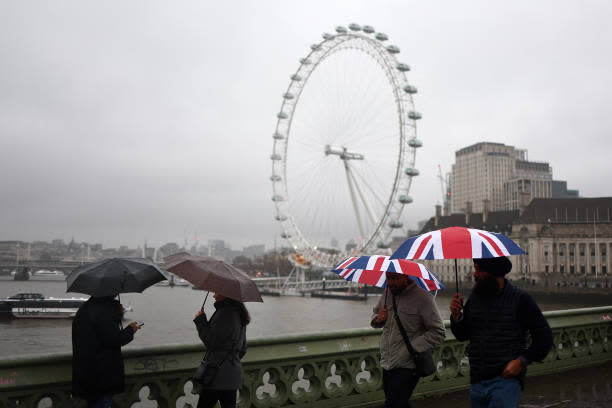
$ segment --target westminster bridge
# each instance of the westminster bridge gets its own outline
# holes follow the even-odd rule
[[[239,393],[239,406],[259,408],[278,407],[381,407],[384,399],[378,353],[380,329],[359,329],[317,334],[273,337],[250,340],[248,352],[243,361],[244,383]],[[168,345],[153,348],[129,349],[124,351],[126,374],[126,392],[115,397],[113,407],[127,408],[162,407],[196,407],[197,393],[190,379],[203,354],[202,345]],[[579,368],[607,365],[612,371],[612,306],[593,308],[543,312],[553,330],[554,346],[543,362],[529,366],[529,376],[551,376]],[[0,361],[0,408],[17,407],[85,407],[81,400],[71,400],[71,354],[67,354],[27,358],[13,358]],[[448,329],[445,342],[433,352],[437,364],[437,372],[421,380],[414,393],[414,398],[437,396],[469,388],[469,367],[466,355],[466,343],[457,341]],[[605,398],[612,399],[612,376],[608,375],[601,380],[608,382],[598,391]],[[579,379],[565,378],[569,385]]]

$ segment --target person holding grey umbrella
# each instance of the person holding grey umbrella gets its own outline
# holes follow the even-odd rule
[[[195,380],[200,382],[201,388],[197,408],[212,408],[219,401],[222,408],[234,408],[236,404],[236,398],[237,390],[242,386],[242,366],[240,360],[245,354],[247,349],[246,334],[246,327],[250,322],[250,316],[243,302],[232,299],[217,292],[213,295],[215,301],[214,306],[216,310],[209,320],[202,309],[195,316],[194,320],[199,336],[207,349],[202,365],[201,375]]]

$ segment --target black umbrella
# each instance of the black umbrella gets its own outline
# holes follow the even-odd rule
[[[67,292],[76,292],[98,297],[118,295],[120,293],[143,292],[143,290],[156,283],[166,279],[159,267],[150,260],[141,258],[113,258],[82,265],[71,272],[67,279]]]

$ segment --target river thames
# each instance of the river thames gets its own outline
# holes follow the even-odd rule
[[[264,296],[264,303],[246,303],[252,317],[252,323],[248,326],[247,335],[249,339],[289,334],[314,333],[368,327],[372,310],[379,296],[371,296],[365,301],[356,301],[288,296],[282,297]],[[121,294],[121,302],[134,308],[126,316],[126,322],[141,321],[145,324],[127,347],[134,348],[171,344],[199,343],[192,319],[200,307],[206,292],[194,290],[189,287],[162,287],[152,286],[140,294]],[[0,358],[67,352],[71,352],[71,319],[1,319],[0,324]],[[0,281],[0,299],[22,292],[37,292],[49,297],[87,297],[79,294],[66,293],[66,282],[61,280],[53,281],[32,280],[28,281],[13,281],[1,276]],[[600,306],[612,304],[612,296],[589,297],[585,295],[575,296],[552,296],[536,299],[542,310],[553,310]],[[440,292],[436,300],[443,319],[449,319],[449,293]],[[208,315],[214,312],[212,294],[208,299],[205,309]]]

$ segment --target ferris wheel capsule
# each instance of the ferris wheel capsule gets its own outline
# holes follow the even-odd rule
[[[378,241],[377,244],[377,248],[382,249],[386,249],[390,247],[386,244],[386,243],[382,241]]]
[[[311,63],[311,61],[307,58],[300,58],[299,62],[304,65],[310,65]]]
[[[409,85],[405,85],[403,88],[404,91],[409,94],[416,94],[418,90],[417,89],[416,87]]]
[[[409,167],[405,169],[405,174],[412,177],[418,176],[420,174],[418,169],[411,167]]]
[[[278,221],[285,221],[287,220],[287,216],[283,215],[279,215],[281,214],[277,215],[276,214],[275,219]]]
[[[278,182],[282,180],[283,179],[279,176],[275,174],[272,174],[274,175],[270,176],[270,180],[273,182]]]
[[[396,67],[399,71],[404,72],[410,71],[410,66],[404,63],[398,63],[396,66]]]
[[[335,36],[329,33],[323,33],[322,36],[323,39],[328,40],[334,37]]]
[[[289,233],[283,232],[279,235],[283,238],[286,239],[291,238],[291,235]]]
[[[389,226],[394,229],[402,228],[403,227],[403,223],[399,221],[395,220],[389,223]]]
[[[270,158],[271,160],[276,161],[282,160],[282,157],[278,154],[275,153],[270,156]]]
[[[417,120],[421,119],[422,117],[421,113],[414,111],[409,111],[408,114],[408,116],[410,119]]]
[[[413,202],[413,198],[409,195],[400,195],[398,198],[399,202],[403,204],[409,204]]]
[[[272,201],[276,202],[280,202],[284,201],[284,197],[283,197],[280,195],[273,195],[272,197]]]
[[[341,34],[345,34],[347,33],[347,29],[345,27],[341,26],[338,26],[335,28],[336,32],[337,32]]]
[[[387,51],[392,54],[396,54],[400,52],[400,48],[394,45],[390,45],[386,47]]]
[[[281,134],[277,132],[276,131],[273,135],[273,139],[278,140],[283,140],[285,138],[284,135]]]
[[[301,76],[297,74],[292,74],[290,78],[294,81],[298,81],[298,82],[302,80],[302,77]]]
[[[352,23],[348,26],[350,30],[355,31],[361,31],[361,27],[360,25],[355,23]]]
[[[319,49],[322,46],[319,44],[313,44],[310,46],[311,50],[315,51]]]
[[[418,148],[422,147],[423,144],[422,141],[416,138],[411,138],[408,142],[409,147]]]
[[[375,30],[372,26],[366,25],[365,24],[362,28],[363,32],[368,33],[366,34],[371,34],[375,32]]]
[[[289,100],[294,99],[294,95],[291,93],[288,92],[283,94],[283,98]]]
[[[375,38],[380,41],[384,41],[388,40],[388,36],[385,34],[380,32],[375,34]]]
[[[288,114],[284,112],[282,112],[282,111],[278,113],[277,116],[280,119],[286,119],[288,118]]]

